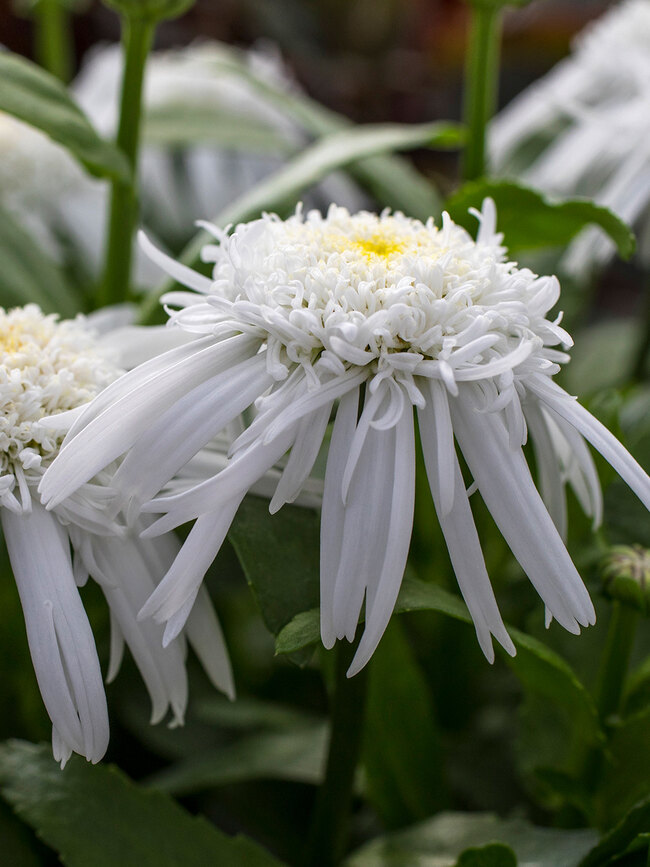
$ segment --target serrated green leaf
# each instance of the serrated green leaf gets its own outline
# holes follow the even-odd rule
[[[141,789],[115,767],[101,765],[93,766],[74,755],[63,772],[53,760],[50,748],[19,741],[9,741],[0,746],[0,793],[20,817],[33,828],[41,839],[59,853],[62,863],[70,867],[178,867],[204,867],[208,864],[217,864],[221,867],[280,867],[280,862],[251,841],[241,837],[229,837],[200,817],[193,817],[164,794]]]
[[[500,843],[490,843],[484,846],[471,848],[464,851],[458,860],[456,867],[517,867],[517,858],[514,852],[510,847]]]
[[[1,51],[0,56],[0,110],[5,112],[37,128],[64,147],[94,175],[129,182],[130,170],[126,158],[114,145],[100,137],[82,111],[71,98],[65,86],[56,78],[35,64],[8,51]]]
[[[294,150],[276,130],[260,121],[245,117],[238,113],[212,107],[172,103],[150,108],[144,117],[143,136],[146,143],[168,147],[185,147],[197,145],[209,145],[221,148],[269,154],[286,155]]]
[[[269,779],[282,780],[318,785],[322,781],[327,753],[328,733],[325,724],[297,729],[246,736],[227,746],[203,752],[173,765],[148,779],[145,783],[150,787],[178,796],[182,796],[202,790],[250,780]]]
[[[480,208],[484,198],[490,197],[495,201],[498,216],[497,223],[499,231],[504,232],[504,242],[511,253],[524,250],[566,246],[575,235],[588,225],[597,225],[607,233],[616,244],[621,258],[628,260],[634,252],[636,243],[632,230],[610,210],[587,199],[574,199],[562,201],[554,201],[538,191],[511,181],[499,180],[479,180],[466,183],[446,202],[446,209],[453,220],[475,234],[477,223],[476,218],[467,212],[469,208]]]
[[[64,318],[73,317],[79,311],[80,301],[67,283],[61,268],[44,252],[41,245],[3,209],[0,209],[0,258],[2,265],[0,272],[0,306],[6,308],[23,305],[30,302],[37,303],[45,313],[57,312]]]
[[[361,848],[344,862],[347,867],[447,867],[455,867],[461,854],[470,847],[486,847],[497,842],[515,852],[518,867],[576,867],[585,853],[591,849],[598,837],[592,830],[560,830],[536,827],[521,819],[503,820],[492,814],[478,813],[442,813],[434,818],[404,831],[388,834],[372,841]]]
[[[446,801],[440,738],[429,687],[398,621],[394,619],[389,625],[374,654],[370,665],[362,757],[367,783],[367,795],[386,828],[402,827],[439,811]]]
[[[540,641],[512,627],[507,628],[517,649],[517,655],[513,658],[502,654],[526,689],[563,705],[571,711],[585,743],[600,743],[603,739],[596,710],[592,698],[571,667],[556,653]],[[429,610],[439,612],[468,624],[472,622],[466,607],[461,599],[438,586],[408,576],[404,579],[395,608],[395,613]],[[293,653],[319,640],[319,613],[317,609],[300,613],[277,636],[276,653]]]

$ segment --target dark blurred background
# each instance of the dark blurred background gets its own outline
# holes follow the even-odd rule
[[[385,121],[415,122],[439,117],[458,118],[460,107],[460,90],[468,6],[461,0],[198,0],[190,11],[178,20],[165,23],[158,31],[157,48],[185,45],[196,39],[216,39],[246,47],[261,39],[275,42],[298,80],[314,98],[360,122]],[[506,13],[501,98],[504,103],[566,54],[573,35],[612,3],[597,0],[537,0],[525,8]],[[119,39],[117,17],[99,2],[71,1],[78,10],[72,17],[77,66],[91,44]],[[31,57],[33,42],[32,26],[25,12],[27,0],[0,0],[0,41],[9,48]]]

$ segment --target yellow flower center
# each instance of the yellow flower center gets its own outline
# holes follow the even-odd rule
[[[403,240],[397,240],[395,236],[385,235],[380,233],[376,233],[368,237],[362,238],[358,238],[353,241],[354,247],[369,259],[376,258],[382,258],[387,259],[396,254],[400,254],[404,252],[405,244]]]

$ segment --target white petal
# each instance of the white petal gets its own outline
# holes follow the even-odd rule
[[[17,515],[3,508],[1,515],[8,550],[24,613],[30,650],[43,700],[60,739],[71,749],[95,763],[101,759],[108,745],[109,731],[105,694],[93,636],[73,576],[68,536],[55,517],[34,500],[30,515]]]
[[[320,544],[321,636],[324,646],[328,649],[332,647],[336,639],[333,611],[335,583],[339,565],[345,518],[345,508],[342,497],[342,480],[351,442],[356,428],[359,402],[359,386],[344,395],[339,404],[330,442],[325,477],[321,521]]]
[[[381,573],[369,586],[366,604],[366,625],[355,656],[347,673],[350,678],[365,666],[375,649],[390,619],[401,584],[407,559],[412,529],[415,489],[415,450],[413,409],[409,401],[405,406],[402,416],[394,430],[385,432],[384,436],[394,436],[395,452],[392,492],[388,495],[391,503],[390,519]]]
[[[453,443],[451,453],[440,448],[440,438],[448,436],[446,432],[440,430],[440,414],[436,414],[435,406],[429,405],[418,413],[423,454],[434,503],[460,589],[474,623],[479,644],[490,663],[495,659],[491,638],[492,634],[512,656],[516,652],[501,618],[486,568],[467,493]],[[445,510],[442,506],[439,476],[443,470],[448,473],[451,464],[453,491],[452,508]]]
[[[233,676],[229,656],[221,627],[205,587],[201,587],[186,625],[186,635],[212,683],[230,699],[235,700],[235,690]]]
[[[564,483],[561,476],[558,458],[554,448],[546,421],[539,408],[529,401],[524,408],[526,419],[532,435],[532,441],[537,464],[539,482],[541,489],[542,498],[563,540],[567,538],[567,507]]]
[[[480,412],[480,404],[472,386],[463,388],[458,398],[451,403],[452,418],[457,439],[483,498],[496,523],[517,559],[555,618],[568,630],[577,633],[579,623],[585,626],[595,621],[595,613],[587,591],[535,487],[521,449],[510,449],[507,429],[498,415]]]

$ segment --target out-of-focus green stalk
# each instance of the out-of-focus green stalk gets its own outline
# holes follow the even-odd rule
[[[130,286],[133,238],[137,217],[137,160],[140,137],[143,83],[146,61],[152,45],[155,26],[154,20],[125,16],[122,20],[122,40],[124,56],[124,74],[122,88],[119,126],[116,142],[129,161],[132,171],[132,177],[129,183],[114,181],[112,188],[104,277],[99,293],[98,302],[100,306],[122,302],[127,298]]]
[[[486,127],[495,110],[497,102],[502,13],[495,5],[477,3],[471,3],[469,41],[465,74],[464,103],[464,120],[467,126],[467,143],[462,160],[462,175],[465,180],[472,180],[484,176],[486,167]]]
[[[367,670],[362,671],[352,678],[347,678],[346,673],[353,658],[358,642],[348,645],[339,640],[335,646],[335,675],[330,717],[331,729],[325,779],[318,793],[308,837],[305,861],[306,867],[336,867],[340,862],[347,846],[354,779],[361,751],[367,687]]]
[[[34,7],[33,16],[35,31],[35,56],[40,65],[62,81],[68,82],[72,76],[73,68],[73,53],[71,24],[69,12],[61,0],[39,0]]]
[[[639,382],[644,380],[647,374],[647,369],[650,358],[650,273],[646,277],[644,292],[642,299],[643,308],[642,312],[643,322],[643,328],[641,338],[633,361],[633,365],[631,373],[634,380]]]

